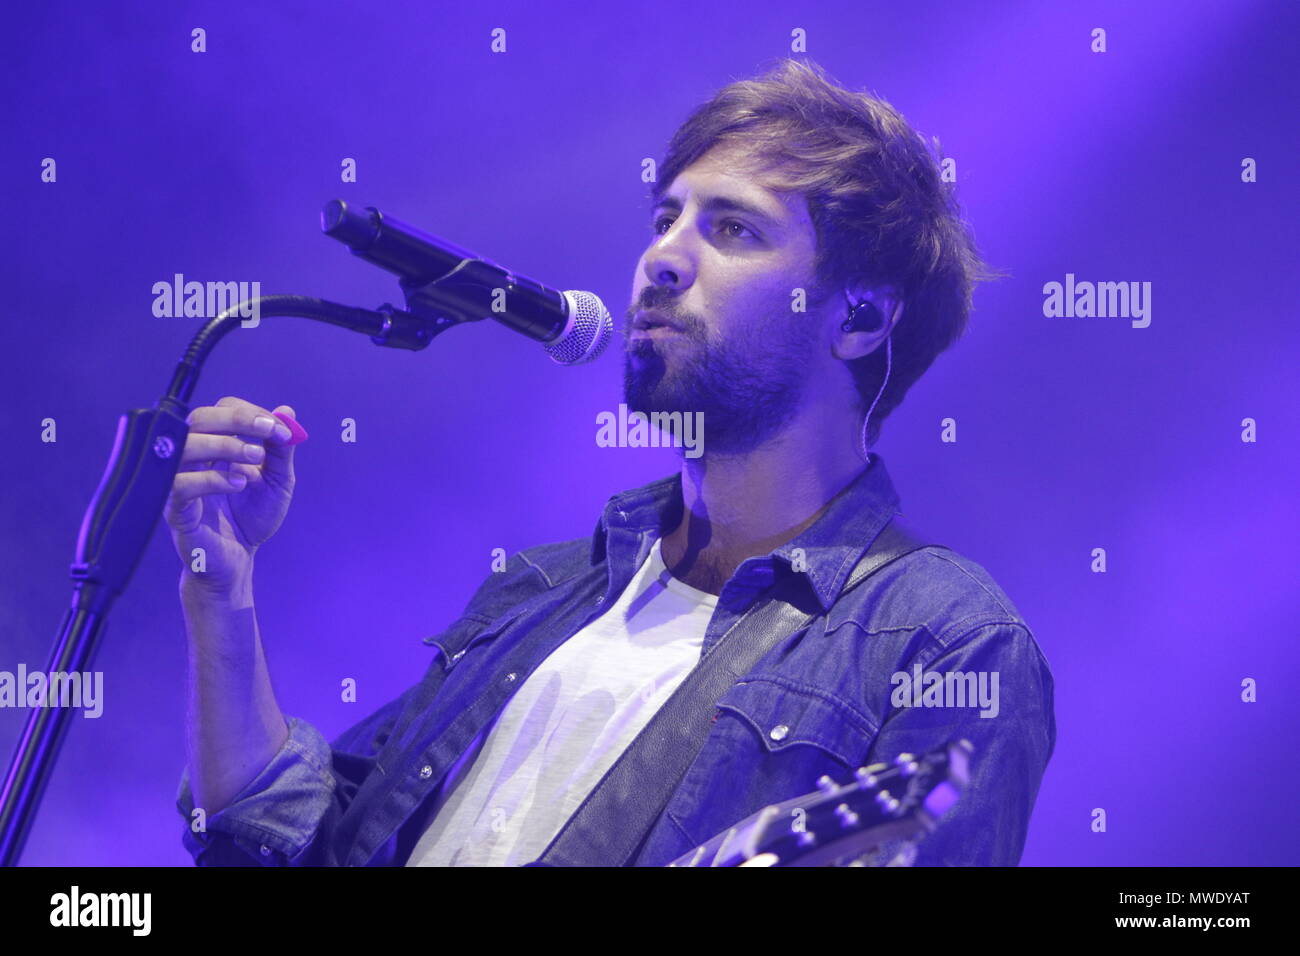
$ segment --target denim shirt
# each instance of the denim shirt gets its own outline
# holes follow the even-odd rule
[[[783,546],[743,561],[725,584],[704,638],[703,654],[725,636],[744,641],[746,626],[767,601],[786,600],[813,616],[806,626],[783,637],[719,699],[699,752],[643,843],[634,865],[663,866],[768,805],[808,793],[823,774],[844,781],[858,766],[926,752],[963,736],[974,746],[968,785],[957,804],[915,849],[914,865],[1017,865],[1038,789],[1055,742],[1052,675],[1036,641],[1012,603],[981,566],[949,550],[930,547],[911,552],[843,592],[850,571],[900,506],[881,456],[872,454],[869,466],[836,497],[814,523]],[[616,601],[659,536],[674,530],[682,515],[681,477],[676,474],[610,498],[591,537],[534,547],[514,555],[479,587],[460,617],[439,634],[424,639],[433,655],[424,679],[332,742],[302,718],[287,717],[288,740],[266,767],[225,807],[194,824],[188,767],[182,775],[176,806],[186,821],[182,839],[198,865],[404,865],[429,822],[429,798],[466,748],[491,725],[511,696],[548,655]],[[921,671],[997,674],[998,708],[895,705],[897,674]],[[583,865],[610,865],[594,856]]]

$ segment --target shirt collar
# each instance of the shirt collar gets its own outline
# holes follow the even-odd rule
[[[831,500],[823,514],[799,535],[764,556],[770,564],[784,563],[788,567],[798,561],[824,612],[831,608],[855,566],[885,525],[899,511],[900,501],[881,456],[872,452],[867,466]],[[639,487],[610,497],[597,524],[592,540],[591,559],[593,565],[604,559],[609,529],[620,528],[636,533],[651,529],[662,536],[679,524],[683,506],[680,472]]]

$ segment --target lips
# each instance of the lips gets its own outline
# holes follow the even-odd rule
[[[655,329],[667,329],[673,331],[680,332],[681,328],[676,322],[656,311],[650,310],[638,312],[632,324],[632,330],[645,332]]]
[[[668,326],[654,326],[649,328],[633,329],[628,336],[629,341],[654,340],[670,337],[680,336],[682,333],[675,329]]]

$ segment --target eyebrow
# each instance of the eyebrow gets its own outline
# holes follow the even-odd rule
[[[713,195],[704,199],[699,205],[708,213],[727,212],[737,212],[758,220],[771,228],[780,228],[784,225],[782,221],[750,202],[733,197]],[[652,217],[663,210],[680,213],[684,204],[678,199],[668,195],[656,201],[652,209]]]

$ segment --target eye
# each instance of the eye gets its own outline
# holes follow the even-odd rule
[[[756,234],[742,223],[736,220],[726,220],[724,223],[724,229],[729,229],[733,227],[737,227],[747,233],[752,237],[757,238]],[[734,238],[741,238],[741,236],[732,233],[728,233]]]
[[[730,219],[722,222],[722,228],[730,238],[743,238],[747,235],[752,238],[759,239],[758,235],[738,220]],[[652,234],[656,236],[663,235],[663,226],[675,220],[673,216],[663,215],[652,221],[651,228]],[[739,229],[739,233],[730,230]]]

